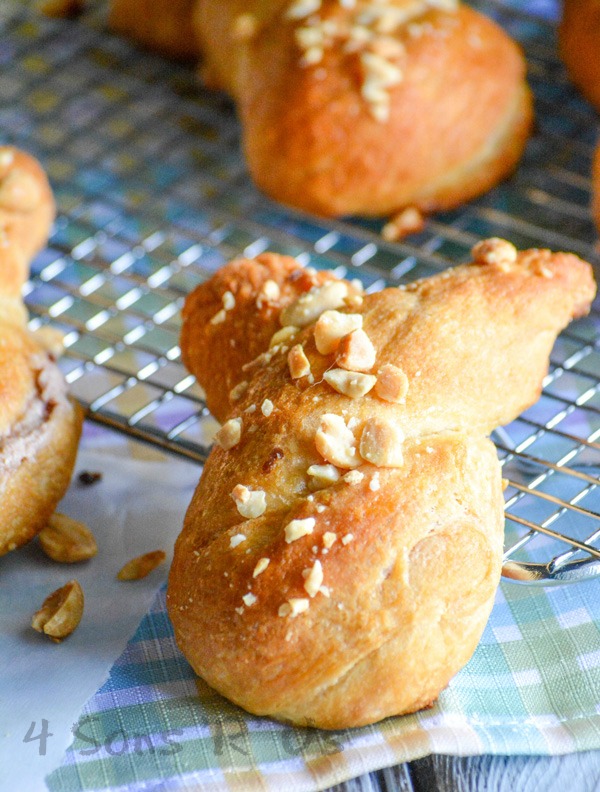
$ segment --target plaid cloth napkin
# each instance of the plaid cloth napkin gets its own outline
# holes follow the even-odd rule
[[[46,779],[50,792],[79,792],[83,790],[238,790],[282,790],[293,792],[317,790],[373,770],[433,753],[468,754],[557,754],[600,748],[600,608],[600,579],[576,585],[542,589],[502,583],[489,624],[471,662],[452,681],[432,709],[409,716],[393,718],[366,728],[333,732],[296,729],[244,713],[198,680],[176,646],[166,613],[163,589],[103,686],[88,703],[73,730],[75,739],[61,767]]]

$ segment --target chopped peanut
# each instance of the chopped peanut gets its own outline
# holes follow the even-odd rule
[[[234,447],[239,443],[241,438],[242,422],[241,418],[228,419],[216,433],[214,437],[215,442],[224,450],[228,450]]]
[[[238,511],[240,515],[248,519],[252,519],[261,516],[266,510],[266,493],[262,490],[256,490],[252,491],[244,485],[239,484],[231,491],[231,496],[235,503]]]
[[[303,576],[305,577],[304,588],[311,598],[315,596],[319,591],[324,579],[321,562],[316,559],[311,569],[308,569],[303,572]]]
[[[289,544],[304,536],[312,533],[317,521],[312,517],[302,519],[295,519],[286,525],[285,530],[285,541]]]
[[[362,328],[363,318],[361,314],[344,314],[334,310],[327,310],[318,319],[315,326],[315,342],[317,349],[320,353],[325,355],[334,352],[338,347],[341,339],[353,331]]]
[[[474,263],[484,265],[496,265],[505,268],[509,267],[517,261],[517,249],[513,244],[505,240],[494,237],[480,242],[475,245],[471,251]]]
[[[294,379],[298,379],[308,375],[311,373],[310,363],[301,344],[296,344],[290,351],[288,354],[288,365],[291,377]]]
[[[83,591],[77,580],[71,580],[66,585],[50,594],[44,601],[40,610],[35,613],[32,619],[31,626],[37,631],[45,634],[58,643],[73,632],[81,621],[84,607],[84,596]]]
[[[90,559],[96,555],[98,548],[93,534],[85,524],[60,513],[55,513],[50,518],[48,524],[38,535],[40,545],[44,553],[53,560],[62,563],[75,563]]]
[[[314,287],[308,292],[301,295],[281,312],[280,321],[282,326],[292,325],[303,328],[316,321],[324,311],[341,307],[348,293],[348,285],[342,281],[329,281],[319,287]]]
[[[248,389],[249,384],[246,380],[242,381],[232,388],[229,394],[230,401],[236,401],[240,399]]]
[[[356,439],[352,431],[346,424],[343,418],[338,415],[329,413],[323,415],[315,437],[315,443],[317,450],[326,461],[341,468],[349,469],[358,467],[361,463],[356,446]]]
[[[362,458],[378,467],[401,467],[403,463],[402,445],[404,438],[402,431],[392,422],[377,418],[369,418],[364,427],[359,448]]]
[[[292,339],[296,336],[300,329],[300,328],[291,325],[282,328],[274,333],[269,344],[269,350]]]
[[[144,578],[166,560],[166,553],[160,549],[156,551],[152,551],[132,559],[123,566],[117,575],[117,579],[125,581],[136,580]]]
[[[339,367],[350,371],[367,372],[371,370],[375,363],[376,357],[376,351],[371,341],[363,329],[357,329],[341,340],[336,358],[336,362]]]
[[[308,598],[290,598],[287,602],[281,605],[278,611],[278,615],[282,617],[290,616],[295,617],[309,609],[310,601]]]
[[[406,374],[398,367],[392,364],[386,364],[381,367],[377,373],[377,382],[375,386],[375,394],[381,399],[393,403],[404,403],[409,389],[409,383]]]
[[[340,478],[340,472],[335,466],[331,464],[325,465],[312,465],[307,469],[307,473],[311,478],[310,484],[312,489],[321,489],[329,486],[337,482]]]
[[[336,368],[325,372],[323,376],[324,380],[337,392],[354,399],[359,398],[365,395],[375,386],[377,379],[375,376],[354,371],[346,371],[340,368]]]
[[[263,557],[257,562],[253,571],[253,578],[257,577],[265,571],[268,566],[270,562],[270,558]]]

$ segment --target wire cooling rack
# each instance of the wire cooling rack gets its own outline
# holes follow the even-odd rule
[[[239,128],[228,98],[202,89],[192,68],[172,64],[106,32],[103,3],[91,6],[79,20],[51,20],[15,0],[0,3],[0,133],[5,140],[37,154],[48,170],[60,212],[49,247],[35,260],[25,295],[34,327],[50,323],[65,332],[67,350],[61,364],[74,395],[85,405],[90,418],[202,462],[207,455],[215,425],[205,406],[201,389],[182,366],[178,344],[179,312],[185,295],[231,257],[271,250],[296,256],[301,262],[361,279],[369,291],[428,275],[468,258],[471,246],[483,236],[507,236],[518,246],[571,250],[595,262],[595,234],[589,215],[589,174],[598,118],[570,85],[557,58],[552,3],[485,2],[476,4],[522,42],[528,56],[531,84],[536,97],[537,127],[517,175],[479,200],[430,221],[424,231],[396,244],[382,241],[379,222],[356,220],[329,222],[281,207],[259,194],[250,182],[239,148]],[[515,579],[547,582],[575,579],[600,573],[600,318],[597,305],[589,317],[571,325],[556,343],[541,401],[494,436],[509,486],[506,491],[507,540],[505,574]],[[536,8],[547,16],[531,15]]]

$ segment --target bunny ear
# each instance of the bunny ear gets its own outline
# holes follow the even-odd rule
[[[328,283],[344,283],[339,294],[322,295],[327,299],[326,307],[349,305],[359,300],[362,287],[358,282],[341,281],[330,273],[303,267],[292,257],[266,253],[254,259],[237,259],[222,267],[210,280],[199,286],[188,296],[184,305],[181,344],[184,363],[205,389],[207,405],[218,420],[224,420],[236,402],[236,393],[241,395],[241,389],[233,390],[249,379],[251,364],[261,356],[269,354],[269,349],[291,347],[294,334],[301,329],[293,323],[306,321],[283,312],[302,296]]]
[[[504,239],[482,241],[473,251],[474,261],[404,287],[362,296],[349,281],[316,276],[279,257],[232,262],[188,298],[181,351],[224,422],[191,503],[175,551],[168,592],[169,611],[181,649],[197,672],[218,690],[252,712],[327,728],[363,725],[389,715],[412,711],[432,701],[470,656],[487,619],[499,578],[502,549],[503,505],[500,465],[488,434],[498,423],[510,420],[537,398],[553,340],[570,319],[587,311],[596,291],[590,265],[571,255],[535,250],[520,253]],[[276,298],[265,314],[264,290]]]
[[[22,252],[28,265],[30,260],[45,244],[48,238],[55,213],[54,201],[47,177],[39,163],[30,155],[13,147],[0,146],[0,245],[13,245]],[[23,273],[23,282],[27,274]]]

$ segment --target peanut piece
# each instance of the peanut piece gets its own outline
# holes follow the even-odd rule
[[[353,371],[348,371],[338,368],[324,372],[323,379],[337,392],[354,399],[359,398],[367,394],[374,386],[377,380],[375,376]]]
[[[394,424],[386,420],[371,418],[365,424],[361,438],[359,448],[360,454],[365,460],[378,467],[401,467],[403,463],[402,445],[404,438],[402,431]]]
[[[97,544],[91,531],[85,524],[60,513],[56,513],[51,516],[47,526],[39,534],[39,543],[44,553],[53,560],[60,563],[75,563],[88,560],[97,554]]]
[[[73,632],[79,624],[83,614],[84,604],[84,595],[80,585],[76,580],[71,580],[66,585],[50,594],[44,601],[40,610],[35,613],[32,619],[31,626],[37,631],[45,634],[58,643]]]
[[[375,363],[376,357],[376,351],[371,341],[363,329],[358,329],[348,335],[341,340],[337,357],[336,362],[339,367],[350,371],[367,372],[371,370]]]
[[[294,379],[298,379],[308,375],[311,373],[311,367],[308,359],[301,344],[296,344],[290,351],[288,355],[288,365],[291,377]]]
[[[229,450],[239,444],[241,438],[242,420],[241,418],[236,418],[234,419],[230,419],[222,425],[220,429],[216,433],[214,437],[214,441],[225,450]]]
[[[136,580],[144,578],[166,560],[166,553],[161,550],[155,550],[134,558],[127,562],[122,568],[117,575],[117,579],[125,581]]]
[[[349,469],[358,467],[361,463],[356,446],[356,438],[341,416],[335,414],[327,413],[322,416],[319,428],[316,433],[315,442],[317,450],[326,461],[340,468]]]
[[[406,374],[398,367],[392,364],[385,364],[379,370],[377,374],[377,382],[375,386],[375,393],[381,399],[393,403],[404,403],[409,389],[409,383]]]
[[[280,321],[281,326],[291,325],[302,328],[315,322],[323,312],[329,309],[335,309],[343,306],[344,300],[348,294],[348,285],[341,281],[330,281],[319,287],[314,287],[308,292],[301,295],[281,312]]]
[[[334,310],[327,310],[318,319],[315,326],[315,342],[317,349],[320,353],[325,355],[334,352],[337,348],[342,338],[355,330],[362,328],[363,318],[361,314],[344,314]]]

